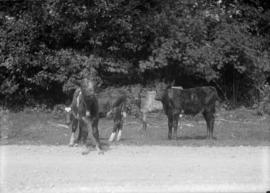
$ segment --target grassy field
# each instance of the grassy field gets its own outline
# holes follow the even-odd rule
[[[270,118],[266,116],[258,116],[251,110],[241,108],[231,111],[221,111],[217,113],[214,132],[215,140],[206,140],[206,124],[201,115],[194,117],[184,117],[183,122],[183,129],[178,131],[178,140],[167,140],[168,131],[167,124],[167,119],[163,112],[149,114],[149,124],[146,132],[139,131],[141,126],[139,121],[130,115],[125,123],[122,140],[118,143],[128,145],[156,145],[179,146],[249,146],[270,145]],[[21,112],[8,114],[7,121],[1,123],[1,144],[18,144],[47,145],[68,145],[69,139],[71,132],[70,130],[59,125],[64,123],[64,116],[58,114],[58,116],[52,113],[37,112],[26,110]],[[105,146],[112,129],[112,120],[106,119],[101,119],[99,124],[100,136],[102,142]]]

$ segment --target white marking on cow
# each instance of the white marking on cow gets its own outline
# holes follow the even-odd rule
[[[89,117],[90,116],[90,112],[88,111],[86,111],[86,116]]]
[[[127,117],[127,113],[126,112],[122,112],[122,115],[125,119]]]
[[[109,117],[111,115],[112,111],[111,109],[110,111],[106,113],[106,117]]]
[[[114,140],[116,133],[114,132],[113,131],[109,139],[109,142],[112,142]]]
[[[119,141],[121,139],[122,131],[123,130],[119,130],[117,137],[117,141]]]
[[[77,107],[79,107],[80,101],[80,99],[82,92],[80,91],[76,99],[77,105]]]
[[[65,107],[65,109],[64,109],[66,112],[70,112],[71,111],[71,107]]]

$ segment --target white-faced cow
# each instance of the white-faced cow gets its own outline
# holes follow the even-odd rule
[[[171,84],[159,83],[156,86],[157,95],[156,93],[156,99],[162,102],[165,113],[168,118],[168,138],[171,139],[172,137],[172,128],[174,128],[173,137],[177,139],[177,130],[178,124],[179,114],[195,115],[199,113],[202,113],[205,119],[207,126],[207,139],[213,139],[214,122],[215,118],[214,116],[215,112],[215,104],[218,99],[218,95],[216,89],[210,86],[190,88],[191,89],[176,89],[171,87]]]

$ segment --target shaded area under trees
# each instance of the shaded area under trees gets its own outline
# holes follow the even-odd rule
[[[229,102],[234,106],[239,104],[252,105],[260,99],[260,92],[270,76],[270,8],[268,1],[256,0],[236,0],[232,1],[198,0],[132,0],[34,0],[0,1],[0,97],[3,105],[32,105],[39,103],[54,104],[64,102],[71,94],[74,87],[69,81],[92,75],[105,87],[115,85],[140,83],[146,85],[157,79],[176,80],[177,84],[186,88],[191,87],[210,84],[217,88],[221,97]]]

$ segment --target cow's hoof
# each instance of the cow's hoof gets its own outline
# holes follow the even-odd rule
[[[112,133],[109,139],[108,140],[109,143],[113,142],[116,134],[116,132],[112,132]]]
[[[69,147],[73,147],[75,145],[73,144],[69,144]]]
[[[78,147],[79,145],[80,144],[76,143],[75,142],[74,147]]]

